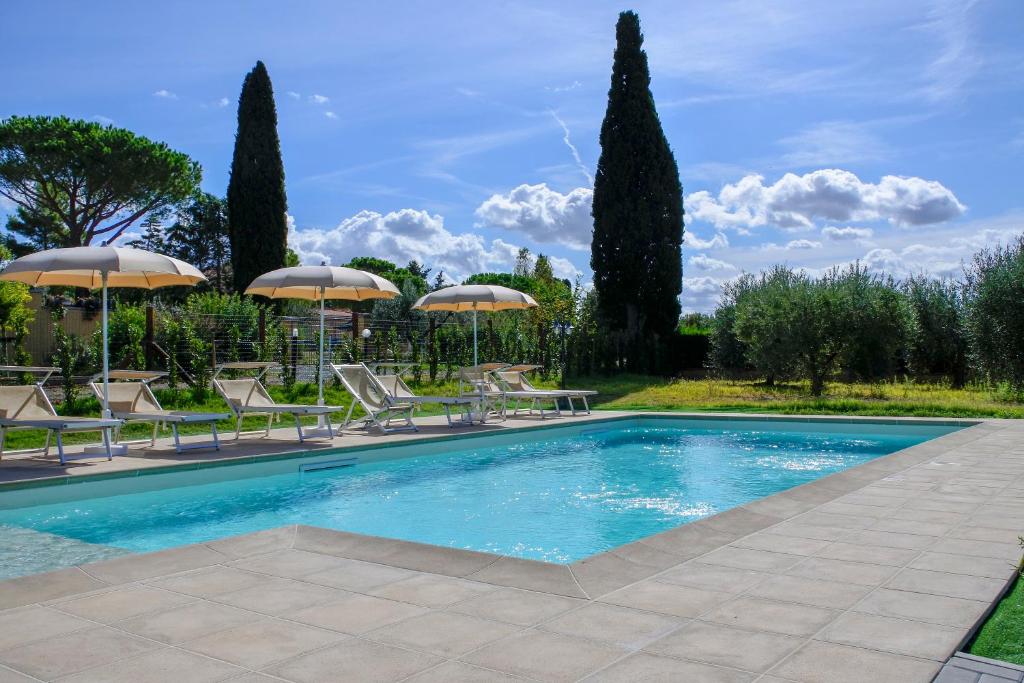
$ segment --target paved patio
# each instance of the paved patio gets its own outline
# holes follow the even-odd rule
[[[311,681],[339,680],[482,681],[527,679],[549,681],[799,681],[930,680],[1004,589],[1020,553],[1015,539],[1024,527],[1024,422],[986,420],[972,427],[802,486],[568,565],[556,565],[307,527],[289,527],[0,582],[0,682],[36,680],[87,681]],[[86,466],[93,472],[125,467],[125,460]],[[79,465],[57,475],[76,476]]]

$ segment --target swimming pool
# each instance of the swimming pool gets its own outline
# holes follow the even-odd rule
[[[167,473],[0,492],[0,577],[11,577],[136,552],[151,551],[292,524],[301,524],[560,563],[567,563],[825,476],[959,429],[954,425],[643,418],[504,432],[500,434]]]

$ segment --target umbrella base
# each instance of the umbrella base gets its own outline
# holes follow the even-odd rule
[[[328,437],[332,438],[337,435],[327,426],[322,427],[308,428],[303,430],[303,438],[323,438]]]

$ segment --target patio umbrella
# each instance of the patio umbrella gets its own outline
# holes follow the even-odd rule
[[[34,286],[68,286],[102,290],[103,402],[103,417],[110,417],[109,394],[108,306],[108,287],[125,287],[149,289],[177,285],[194,285],[207,279],[195,266],[167,256],[134,248],[105,246],[84,246],[45,250],[16,259],[0,272],[0,280],[18,281]]]
[[[288,298],[320,301],[320,322],[318,381],[318,405],[325,405],[323,389],[324,377],[323,367],[324,343],[324,303],[326,299],[358,301],[394,297],[400,293],[396,286],[386,279],[371,273],[355,269],[322,264],[318,266],[301,266],[278,269],[257,277],[246,290],[247,294],[265,296],[269,298]]]
[[[414,308],[429,311],[453,311],[458,312],[473,311],[473,334],[474,366],[478,365],[477,311],[495,311],[530,308],[538,306],[537,302],[527,294],[513,289],[495,285],[457,285],[439,289],[422,297],[415,303]]]

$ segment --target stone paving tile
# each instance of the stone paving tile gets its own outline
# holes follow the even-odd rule
[[[302,623],[351,634],[359,634],[410,618],[427,613],[427,609],[418,605],[358,594],[349,594],[337,600],[288,613],[287,618]]]
[[[519,631],[519,627],[466,615],[439,611],[433,611],[367,633],[364,637],[378,642],[421,651],[448,658],[456,657]]]
[[[116,623],[117,628],[148,638],[172,644],[179,643],[254,620],[260,618],[253,613],[214,603],[201,601],[160,612],[144,615]]]
[[[584,598],[588,597],[574,577],[569,566],[501,556],[492,563],[478,571],[468,574],[466,578],[481,582],[561,595],[569,597]],[[673,557],[671,564],[677,563],[678,559]]]
[[[1012,575],[1015,570],[1015,562],[996,558],[972,557],[967,555],[925,552],[909,564],[910,568],[992,578],[1006,579]]]
[[[954,528],[953,524],[900,519],[887,519],[880,520],[869,528],[870,530],[931,536],[936,537],[946,535]]]
[[[442,659],[425,654],[353,638],[339,643],[298,657],[268,668],[265,673],[299,683],[321,683],[325,681],[399,681],[440,663]]]
[[[900,533],[881,531],[863,530],[851,534],[843,539],[844,541],[855,544],[922,550],[943,540],[934,537],[915,534]]]
[[[57,638],[67,633],[96,625],[92,622],[69,615],[47,607],[31,606],[0,612],[0,651],[5,650],[41,639]]]
[[[887,588],[982,601],[989,601],[1002,590],[1006,582],[1000,579],[996,579],[913,569],[904,569],[886,584]]]
[[[781,602],[751,597],[739,597],[703,615],[702,620],[749,630],[763,630],[790,635],[810,636],[839,615],[839,611],[812,606]]]
[[[235,676],[245,671],[232,665],[175,648],[165,648],[90,669],[61,679],[61,683],[211,683],[228,679],[235,683],[239,681]]]
[[[450,611],[523,626],[530,626],[549,619],[586,603],[580,600],[560,596],[509,588],[504,588],[457,603],[449,608]]]
[[[1001,528],[985,526],[959,526],[946,535],[950,538],[1014,544],[1020,534],[1020,529],[1024,528],[1024,516],[1014,528]]]
[[[820,558],[902,567],[920,555],[920,551],[908,549],[892,548],[845,543],[840,541],[832,543],[816,553],[815,556]]]
[[[852,606],[865,596],[872,588],[856,584],[817,580],[803,577],[782,575],[770,577],[750,589],[746,594],[751,596],[787,602],[791,602],[822,607],[844,609]]]
[[[792,521],[780,524],[772,528],[772,533],[782,535],[821,540],[834,541],[842,539],[850,534],[851,530],[842,528],[822,526],[801,523]]]
[[[250,669],[259,669],[348,637],[342,634],[279,620],[263,619],[201,637],[182,644],[183,648]]]
[[[38,679],[19,673],[6,667],[0,666],[0,683],[36,683]]]
[[[436,608],[443,608],[470,598],[497,590],[497,586],[448,577],[425,574],[418,575],[382,586],[370,591],[371,595]]]
[[[146,586],[131,585],[125,587],[88,596],[56,603],[52,606],[64,612],[103,623],[111,623],[143,614],[162,610],[192,602],[194,598],[176,593]]]
[[[768,575],[759,572],[716,565],[709,565],[696,561],[692,561],[680,565],[663,573],[658,576],[658,581],[729,593],[741,593],[762,580]]]
[[[0,582],[0,610],[66,597],[73,596],[107,587],[109,584],[99,580],[78,568],[70,568],[20,577]]]
[[[974,557],[986,557],[1010,561],[1019,560],[1020,556],[1020,545],[1009,543],[996,543],[985,541],[949,538],[944,538],[937,541],[929,548],[932,552],[967,555]]]
[[[307,575],[337,567],[343,563],[340,559],[330,556],[293,549],[287,549],[233,561],[229,566],[252,572],[284,578],[298,579]]]
[[[606,666],[626,654],[627,650],[607,644],[600,644],[578,638],[542,631],[533,630],[520,633],[486,646],[464,657],[465,662],[516,675],[547,681],[575,681]]]
[[[803,560],[803,556],[726,546],[702,556],[700,561],[707,564],[715,564],[743,569],[771,572],[784,570]]]
[[[963,629],[907,620],[853,612],[847,612],[823,629],[815,638],[836,643],[882,651],[928,658],[943,661],[955,650],[963,638]]]
[[[204,545],[189,545],[151,553],[129,555],[82,566],[92,577],[111,584],[125,583],[218,564],[224,560],[225,556]]]
[[[888,589],[878,589],[855,606],[854,611],[908,619],[964,628],[971,628],[984,613],[990,603],[971,600]]]
[[[790,575],[840,582],[845,582],[865,586],[876,586],[880,585],[893,576],[898,570],[894,567],[882,565],[811,557],[785,572]]]
[[[230,558],[239,558],[248,557],[291,547],[294,541],[296,530],[295,525],[281,527],[212,541],[204,544]]]
[[[828,546],[830,542],[816,539],[808,539],[790,536],[785,536],[768,532],[760,532],[734,542],[730,545],[739,547],[804,556],[813,555]]]
[[[58,644],[48,639],[16,647],[0,653],[0,664],[40,679],[49,680],[158,648],[159,644],[104,626],[78,630],[61,636]]]
[[[663,681],[667,683],[674,681],[699,681],[703,683],[746,683],[755,679],[754,674],[689,661],[685,661],[641,652],[630,656],[584,680],[589,682],[630,683],[637,681]]]
[[[679,628],[685,621],[678,618],[596,602],[572,611],[545,623],[540,627],[544,630],[613,644],[617,646],[632,650],[642,647],[651,641]]]
[[[340,558],[335,558],[339,564],[331,568],[303,576],[304,581],[337,588],[359,592],[364,592],[380,586],[414,576],[414,571],[378,564]]]
[[[771,671],[772,674],[803,683],[862,683],[866,681],[930,681],[940,666],[937,662],[817,641],[811,641]]]
[[[192,596],[204,598],[211,598],[266,582],[268,577],[234,568],[219,565],[167,577],[147,580],[149,585]]]
[[[462,683],[509,683],[516,681],[525,680],[503,673],[489,670],[456,661],[448,661],[408,679],[409,683],[451,683],[455,681]]]
[[[278,615],[335,599],[344,595],[340,590],[289,579],[272,579],[245,589],[221,595],[216,598],[218,602],[253,611],[271,615]]]
[[[748,631],[700,621],[693,621],[671,634],[646,646],[646,651],[756,672],[764,672],[796,649],[804,642],[803,638],[761,631]]]
[[[695,617],[724,602],[731,597],[728,593],[706,590],[654,581],[644,581],[603,596],[600,600],[607,603],[681,617]]]

